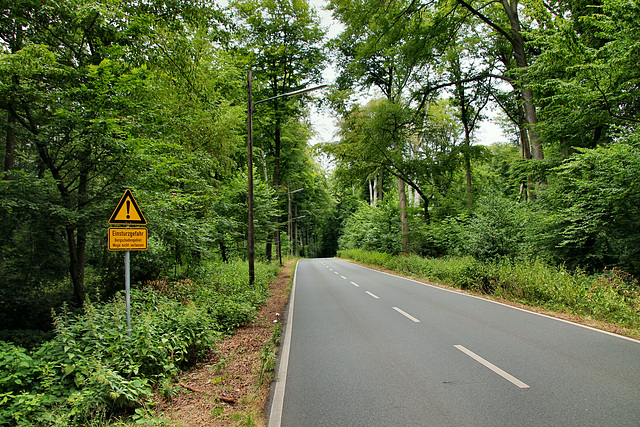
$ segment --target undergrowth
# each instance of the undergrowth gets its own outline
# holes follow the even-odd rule
[[[135,418],[151,412],[151,392],[177,376],[178,372],[202,358],[222,336],[255,318],[258,307],[267,300],[269,283],[278,271],[277,266],[256,264],[255,285],[249,288],[247,263],[210,263],[197,280],[158,281],[135,287],[131,293],[131,337],[127,336],[124,297],[121,293],[108,303],[94,304],[87,302],[81,315],[73,315],[64,310],[54,314],[55,332],[53,339],[30,351],[6,341],[0,341],[0,425],[15,426],[51,426],[102,425],[115,415],[130,414]]]
[[[569,313],[615,324],[636,331],[640,328],[640,284],[636,278],[618,269],[606,270],[599,274],[590,275],[580,270],[570,271],[561,266],[555,267],[539,261],[526,262],[506,260],[490,262],[481,262],[471,257],[422,258],[416,255],[402,255],[396,256],[378,252],[359,250],[340,250],[337,256],[394,271],[398,273],[441,283],[451,286],[513,301],[557,311]]]

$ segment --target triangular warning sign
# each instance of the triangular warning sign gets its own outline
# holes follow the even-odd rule
[[[109,224],[132,224],[145,225],[147,222],[132,194],[130,190],[126,189],[116,208],[108,221]]]

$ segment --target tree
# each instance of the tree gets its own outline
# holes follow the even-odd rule
[[[146,54],[154,49],[150,27],[157,31],[183,31],[189,25],[207,21],[209,11],[194,1],[168,5],[152,1],[142,4],[136,2],[114,5],[110,2],[75,0],[68,0],[56,3],[12,3],[8,15],[15,23],[9,30],[22,37],[22,45],[16,43],[9,53],[3,53],[0,62],[0,105],[25,132],[22,146],[30,158],[25,170],[28,179],[39,178],[56,189],[57,194],[49,199],[51,220],[62,225],[66,237],[70,275],[77,304],[83,304],[85,297],[84,285],[86,253],[89,235],[97,220],[105,214],[104,199],[122,185],[128,159],[127,150],[138,134],[139,123],[144,121],[144,95],[148,82],[148,69],[142,65]]]
[[[340,249],[359,249],[379,251],[394,254],[399,254],[402,250],[401,237],[401,227],[398,209],[398,201],[390,197],[376,206],[369,206],[368,204],[362,203],[352,215],[345,221],[343,234],[339,237],[339,245]]]
[[[421,55],[415,55],[415,48],[426,50],[423,42],[419,48],[408,35],[423,23],[418,13],[414,16],[408,11],[415,12],[415,8],[398,2],[391,2],[385,5],[375,1],[366,1],[359,3],[347,1],[333,1],[334,14],[346,25],[345,31],[331,44],[339,50],[338,60],[342,67],[341,75],[338,80],[340,88],[344,90],[356,84],[366,89],[376,87],[389,102],[389,106],[396,104],[406,112],[410,111],[405,100],[410,98],[408,92],[417,85],[421,75],[419,68]],[[407,251],[409,244],[409,231],[407,210],[406,183],[419,192],[416,184],[409,184],[407,177],[398,172],[399,161],[395,160],[396,168],[385,169],[396,177],[400,208],[399,212],[402,226],[403,250]],[[406,146],[409,142],[397,139],[387,142],[393,145],[400,157],[409,152]],[[395,139],[401,126],[407,127],[412,119],[403,118],[398,124],[397,129],[386,135]],[[424,95],[416,106],[415,117],[421,115],[426,99]],[[379,171],[373,171],[372,175],[377,180]],[[425,210],[429,203],[425,201]]]
[[[337,163],[337,175],[366,179],[372,171],[383,170],[407,183],[420,197],[423,203],[423,221],[427,223],[431,220],[430,205],[447,197],[454,181],[453,177],[460,167],[460,149],[457,137],[461,131],[452,120],[452,107],[445,102],[430,102],[428,113],[420,122],[419,126],[413,122],[415,118],[414,112],[409,107],[383,100],[376,100],[363,107],[355,107],[349,115],[343,119],[340,128],[341,141],[334,143],[329,143],[322,146],[323,150],[334,158]]]
[[[475,58],[464,55],[464,51],[472,50],[478,42],[479,36],[469,35],[465,37],[461,37],[456,45],[449,48],[445,54],[444,65],[452,83],[454,96],[453,103],[458,109],[457,115],[460,120],[464,134],[463,139],[464,146],[462,150],[463,164],[466,182],[466,199],[467,211],[471,212],[473,201],[473,191],[471,161],[472,157],[477,157],[477,150],[472,147],[473,134],[482,118],[482,111],[490,99],[490,93],[485,82],[481,80],[476,80],[472,77],[477,75],[479,66]]]
[[[501,0],[497,3],[501,6],[499,15],[498,6],[485,2],[473,2],[462,0],[455,0],[459,5],[467,10],[474,16],[494,31],[497,36],[504,39],[510,45],[512,58],[515,63],[516,74],[513,78],[517,81],[517,87],[520,93],[524,110],[524,116],[527,124],[528,140],[531,146],[533,158],[539,160],[544,158],[541,142],[536,127],[538,121],[532,89],[526,71],[530,63],[529,56],[526,49],[521,20],[518,0]],[[502,21],[505,17],[508,29],[504,28]],[[485,10],[496,12],[493,16],[488,13],[484,13]]]
[[[640,73],[637,66],[640,46],[638,42],[640,35],[640,9],[636,3],[607,0],[588,5],[575,1],[564,6],[572,19],[556,19],[537,34],[536,41],[543,49],[532,68],[530,74],[540,98],[541,114],[540,132],[544,139],[566,155],[572,154],[574,147],[594,148],[601,144],[612,143],[617,132],[617,126],[636,127],[640,120],[640,103],[634,89],[640,85]]]
[[[248,52],[250,66],[254,69],[258,83],[253,95],[257,101],[301,89],[319,80],[322,66],[325,58],[321,43],[324,33],[320,26],[318,17],[305,0],[239,0],[233,3],[239,17],[244,21],[244,29],[238,35],[242,45]],[[256,118],[255,145],[262,147],[263,152],[269,155],[272,168],[272,186],[277,189],[282,181],[281,155],[283,139],[283,127],[291,117],[299,118],[301,114],[300,106],[306,97],[296,97],[290,101],[280,98],[272,100]],[[271,242],[267,242],[267,259],[271,259]],[[276,229],[279,218],[275,217]],[[278,241],[278,236],[274,236],[274,240]]]
[[[28,40],[35,29],[26,25],[25,24],[34,12],[36,5],[33,1],[21,1],[15,3],[16,7],[6,9],[0,17],[0,39],[3,53],[14,54],[21,50],[23,47],[25,36]],[[10,179],[11,176],[10,172],[15,168],[16,121],[16,117],[8,111],[7,115],[6,134],[6,139],[4,155],[3,179]],[[18,83],[18,75],[10,76],[14,83]]]

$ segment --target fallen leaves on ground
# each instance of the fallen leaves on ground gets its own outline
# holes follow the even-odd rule
[[[199,363],[195,367],[181,375],[178,382],[170,390],[163,393],[165,397],[158,395],[155,410],[159,417],[169,421],[169,425],[182,427],[254,425],[263,426],[267,424],[266,415],[266,405],[273,373],[268,371],[261,379],[262,363],[262,350],[268,345],[276,325],[282,319],[288,300],[291,266],[296,261],[290,260],[281,267],[278,277],[270,286],[271,294],[266,304],[260,308],[258,320],[235,331],[233,335],[222,340],[210,353],[209,357]]]

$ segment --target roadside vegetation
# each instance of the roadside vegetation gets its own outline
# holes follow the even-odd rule
[[[179,373],[207,355],[219,340],[240,326],[255,320],[258,307],[266,301],[270,284],[278,270],[277,265],[256,264],[256,285],[248,287],[248,271],[246,262],[222,263],[206,263],[195,280],[159,280],[147,283],[132,291],[132,336],[127,338],[124,298],[121,292],[105,303],[87,301],[82,311],[74,314],[64,310],[54,314],[55,330],[51,339],[29,350],[13,343],[0,341],[0,425],[41,426],[103,425],[115,415],[126,416],[153,424],[152,394],[168,397]],[[273,358],[270,347],[265,354],[264,379],[268,380],[267,372],[272,366]]]
[[[339,257],[365,264],[390,270],[400,274],[435,282],[476,293],[540,308],[555,312],[572,314],[586,319],[610,323],[617,326],[616,331],[640,339],[640,287],[637,279],[624,272],[614,268],[595,274],[588,274],[581,270],[570,271],[563,266],[555,267],[539,261],[531,262],[514,261],[506,259],[491,261],[479,261],[471,257],[449,256],[438,258],[424,258],[417,255],[392,255],[382,252],[359,250],[343,250],[338,253]]]

